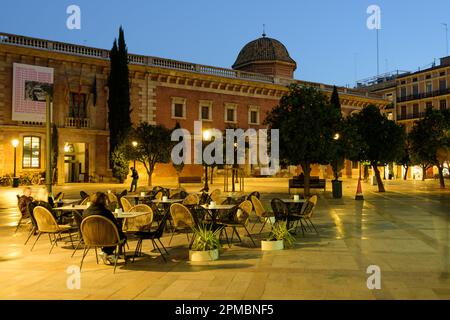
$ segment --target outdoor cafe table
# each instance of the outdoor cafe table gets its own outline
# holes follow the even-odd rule
[[[115,212],[113,213],[116,218],[118,219],[133,218],[148,214],[150,213],[148,212],[143,211],[141,212],[121,212],[117,213]]]
[[[208,205],[204,204],[206,205],[201,205],[201,207],[209,211],[214,225],[215,223],[216,225],[217,214],[218,210],[229,210],[233,209],[236,205],[216,205],[212,207],[209,205]]]
[[[133,198],[135,201],[136,206],[138,204],[140,200],[148,199],[154,197],[151,195],[146,195],[148,194],[144,195],[137,194],[133,195],[129,194],[124,196],[126,198]]]

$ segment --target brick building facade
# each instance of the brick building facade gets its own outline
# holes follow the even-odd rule
[[[109,50],[99,49],[52,41],[0,33],[0,176],[12,173],[13,163],[13,148],[10,141],[17,138],[20,142],[17,151],[17,170],[19,174],[45,170],[45,127],[43,123],[12,120],[12,88],[14,63],[54,68],[53,123],[58,127],[58,183],[86,181],[91,177],[97,180],[101,177],[108,179],[112,174],[108,167],[109,142],[107,99],[108,95],[107,80],[109,72]],[[142,121],[173,128],[178,121],[184,129],[193,130],[194,120],[201,120],[204,127],[224,129],[229,125],[235,125],[243,129],[252,128],[262,128],[265,114],[273,108],[287,91],[286,84],[297,82],[315,86],[331,95],[332,86],[318,83],[311,83],[293,79],[293,73],[297,66],[283,45],[276,40],[263,36],[244,47],[232,69],[207,66],[161,58],[129,54],[131,106],[133,110],[131,117],[134,125]],[[377,94],[364,93],[346,88],[339,88],[343,114],[348,115],[371,103],[383,108],[390,103]],[[158,177],[172,177],[177,175],[171,165],[157,165],[154,182],[158,182]],[[202,167],[188,164],[181,175],[202,175]],[[349,162],[345,170],[346,175],[352,175],[352,166]]]

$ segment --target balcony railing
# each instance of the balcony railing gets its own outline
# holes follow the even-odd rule
[[[450,94],[450,88],[445,88],[447,89],[440,90],[436,90],[431,92],[421,93],[409,95],[402,97],[397,97],[397,103],[409,101],[416,100],[433,97]]]
[[[65,119],[65,127],[68,128],[89,128],[90,126],[90,120],[87,118],[76,118],[68,117],[66,118]]]
[[[397,121],[405,120],[409,120],[423,118],[425,116],[425,112],[416,112],[418,113],[406,114],[401,114],[397,115]]]
[[[332,92],[333,86],[325,84],[279,77],[218,67],[198,64],[168,59],[156,57],[133,54],[128,54],[128,62],[133,65],[140,65],[171,69],[209,75],[267,83],[271,83],[281,85],[287,85],[294,82],[305,85],[317,87],[324,91]],[[60,42],[34,38],[0,32],[0,44],[6,44],[68,54],[105,60],[109,60],[110,51],[108,50]],[[338,88],[339,93],[378,99],[382,99],[380,95],[361,91],[353,89],[340,87],[342,88]]]

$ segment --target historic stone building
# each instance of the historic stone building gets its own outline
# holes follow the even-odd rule
[[[398,123],[404,125],[407,132],[411,130],[415,122],[424,116],[425,110],[429,107],[439,110],[443,110],[449,108],[450,102],[450,56],[440,59],[440,64],[434,64],[429,68],[424,69],[414,72],[408,72],[404,71],[376,77],[369,81],[362,81],[359,85],[359,89],[365,92],[381,94],[385,99],[392,101],[385,109],[389,117]],[[408,178],[418,179],[422,179],[422,170],[418,165],[408,171]],[[401,166],[397,166],[395,174],[399,177],[403,176],[405,169]],[[427,172],[427,177],[431,177],[437,173],[437,168],[430,168]]]
[[[13,139],[19,139],[16,162],[18,174],[45,170],[45,125],[40,121],[15,121],[13,102],[21,97],[14,96],[15,68],[24,65],[51,68],[53,73],[54,92],[53,97],[53,123],[58,127],[58,183],[106,179],[110,177],[108,139],[107,79],[109,72],[109,50],[100,49],[15,35],[0,33],[0,176],[12,173],[14,147],[10,144]],[[331,95],[332,86],[319,83],[311,83],[293,79],[293,74],[297,67],[284,45],[264,35],[243,47],[231,69],[196,64],[155,57],[129,54],[130,65],[132,121],[136,124],[142,121],[161,124],[169,128],[173,128],[178,121],[184,129],[193,130],[194,120],[201,120],[204,127],[222,129],[234,125],[244,129],[251,128],[263,128],[264,117],[287,91],[286,85],[293,82],[299,82],[317,87]],[[343,113],[347,115],[369,104],[374,104],[383,109],[390,103],[379,95],[346,88],[339,88]],[[155,181],[160,177],[176,176],[172,165],[160,165],[155,172]],[[201,176],[201,166],[188,165],[181,174],[187,176]],[[348,163],[344,174],[351,175],[355,166]]]

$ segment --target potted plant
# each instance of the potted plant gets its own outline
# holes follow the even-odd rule
[[[189,254],[189,260],[195,262],[200,262],[217,260],[219,258],[220,240],[219,242],[220,229],[213,230],[213,226],[210,224],[206,224],[202,223],[198,225],[193,227],[194,235],[194,240],[190,249]]]
[[[292,247],[295,241],[295,237],[291,233],[294,228],[288,229],[286,221],[279,221],[274,224],[267,240],[261,240],[261,248],[263,251],[267,251],[282,250],[286,247]]]

